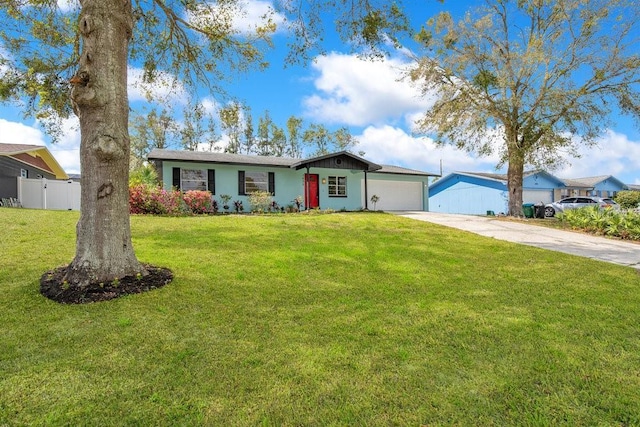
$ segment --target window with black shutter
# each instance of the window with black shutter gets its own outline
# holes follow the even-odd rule
[[[268,188],[269,194],[270,192],[272,196],[275,196],[275,173],[273,172],[269,172],[268,175]]]
[[[241,195],[246,195],[245,188],[245,171],[238,171],[238,194]]]
[[[208,173],[208,191],[210,191],[212,195],[215,195],[215,170],[209,168]]]
[[[173,168],[172,179],[172,186],[177,189],[181,189],[180,183],[181,177],[180,168]]]

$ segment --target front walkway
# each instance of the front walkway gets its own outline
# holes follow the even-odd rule
[[[526,222],[526,220],[518,221],[502,220],[495,217],[453,214],[445,214],[430,212],[394,212],[398,215],[409,218],[438,224],[502,240],[590,258],[640,269],[640,244],[580,233],[533,225]]]

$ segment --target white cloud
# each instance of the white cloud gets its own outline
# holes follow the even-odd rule
[[[176,77],[164,72],[158,72],[155,80],[152,84],[143,81],[144,70],[139,68],[128,68],[128,97],[130,102],[141,101],[148,102],[154,100],[166,101],[169,105],[174,104],[186,105],[188,98],[187,91],[182,84]]]
[[[228,3],[222,4],[211,2],[204,5],[195,12],[191,12],[186,16],[186,20],[197,26],[204,26],[213,25],[245,36],[256,34],[256,30],[263,27],[268,23],[276,24],[276,32],[280,32],[284,31],[285,16],[276,12],[271,1],[259,0],[242,0],[235,3]]]
[[[14,122],[0,118],[0,142],[3,143],[22,144],[35,145],[45,145],[45,138],[43,132],[35,127],[29,126],[22,123]]]
[[[263,26],[266,18],[270,19],[276,25],[277,31],[275,32],[280,32],[284,30],[285,17],[275,11],[271,1],[257,0],[247,0],[242,2],[245,11],[243,15],[239,16],[234,19],[234,28],[245,34],[254,32],[257,27]]]
[[[640,141],[632,141],[625,135],[609,129],[600,139],[596,147],[580,147],[579,152],[582,157],[578,158],[564,156],[569,164],[553,173],[559,177],[568,178],[575,178],[605,175],[612,175],[628,184],[640,181]]]
[[[445,174],[455,171],[483,171],[492,172],[498,160],[496,157],[490,157],[480,160],[468,153],[458,150],[451,146],[438,147],[430,138],[412,136],[400,128],[387,125],[381,126],[370,126],[365,129],[362,134],[355,136],[360,142],[356,149],[365,151],[365,157],[373,162],[392,165],[396,165],[439,174],[441,160],[443,167],[443,173]]]
[[[362,126],[405,120],[426,109],[431,105],[432,101],[419,96],[419,92],[407,81],[400,79],[409,64],[399,59],[388,59],[380,61],[369,61],[357,58],[356,56],[333,53],[326,56],[318,57],[312,67],[320,74],[315,79],[315,86],[320,93],[304,98],[305,115],[316,121],[347,125]]]
[[[206,97],[202,99],[201,104],[204,110],[207,114],[212,114],[210,115],[216,114],[219,109],[219,108],[218,104],[216,100],[210,97]]]

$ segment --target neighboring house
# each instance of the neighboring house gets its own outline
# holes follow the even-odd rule
[[[12,144],[0,143],[0,198],[18,198],[18,178],[44,178],[54,180],[67,180],[68,176],[46,147],[42,146],[21,144]]]
[[[464,172],[454,172],[435,182],[429,187],[429,206],[431,211],[435,212],[469,214],[485,214],[490,211],[496,213],[506,213],[508,209],[507,176],[503,174]],[[610,175],[573,179],[561,179],[544,171],[531,171],[524,173],[523,182],[523,203],[542,203],[546,204],[565,197],[582,196],[613,197],[620,191],[632,188]]]
[[[379,165],[346,151],[305,159],[221,153],[154,149],[147,158],[153,163],[165,188],[174,187],[183,190],[208,190],[220,201],[219,195],[229,195],[232,199],[242,201],[244,206],[249,209],[248,195],[254,191],[269,191],[280,206],[291,205],[296,197],[301,196],[305,208],[347,210],[374,209],[370,199],[374,194],[380,198],[375,207],[380,210],[428,210],[428,179],[435,174],[393,166]]]
[[[627,184],[627,186],[628,190],[635,191],[640,191],[640,185],[632,184]]]
[[[602,176],[590,177],[564,180],[565,184],[565,188],[561,189],[557,195],[556,199],[567,197],[576,196],[614,197],[620,191],[630,189],[627,185],[611,175],[604,175]]]
[[[507,175],[503,174],[465,172],[454,172],[431,184],[429,188],[429,210],[433,212],[467,214],[477,214],[484,215],[489,212],[500,213],[508,213]],[[544,171],[530,171],[524,173],[523,182],[523,203],[549,203],[553,201],[555,188],[564,187],[564,182],[558,178]]]

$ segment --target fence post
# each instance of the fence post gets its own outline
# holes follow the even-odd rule
[[[42,199],[42,209],[47,209],[47,179],[45,178],[41,178]]]
[[[22,188],[22,177],[17,177],[17,197],[18,201],[22,204],[23,200],[22,193],[23,189]]]

